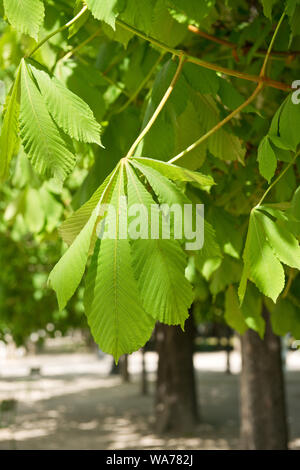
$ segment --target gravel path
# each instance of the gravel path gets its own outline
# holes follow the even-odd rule
[[[4,412],[0,417],[0,449],[226,449],[238,447],[239,414],[238,409],[238,387],[240,360],[238,353],[233,353],[231,359],[233,375],[224,374],[226,358],[224,353],[195,354],[195,363],[199,392],[201,421],[195,434],[183,436],[161,436],[153,433],[153,407],[154,375],[157,359],[155,353],[147,353],[146,358],[150,384],[150,392],[148,396],[142,396],[140,392],[140,379],[141,357],[137,352],[130,359],[131,384],[122,384],[118,376],[107,376],[111,363],[108,357],[100,359],[91,354],[53,354],[13,359],[0,359],[0,399],[14,399],[18,401],[16,417],[12,412]],[[300,351],[288,354],[286,378],[287,384],[291,448],[300,448]],[[32,367],[40,367],[42,376],[30,377],[29,372]]]

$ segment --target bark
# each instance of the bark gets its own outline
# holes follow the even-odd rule
[[[272,331],[268,312],[264,310],[263,314],[266,321],[266,332],[263,341],[254,330],[248,330],[241,339],[242,353],[241,394],[241,445],[243,449],[258,450],[270,450],[287,449],[288,436],[287,429],[285,395],[281,351],[281,340]]]
[[[198,412],[196,390],[195,375],[193,363],[194,341],[195,328],[191,315],[185,325],[185,332],[178,326],[170,326],[159,324],[156,331],[156,341],[159,358],[158,364],[156,398],[156,426],[158,432],[191,432],[197,423],[198,417]]]
[[[128,355],[126,354],[120,358],[120,368],[122,379],[123,382],[126,383],[130,382],[130,377],[128,367]]]
[[[145,353],[145,349],[143,348],[141,349],[142,357],[142,365],[141,390],[141,394],[144,395],[148,395],[148,388],[147,373],[146,366]]]

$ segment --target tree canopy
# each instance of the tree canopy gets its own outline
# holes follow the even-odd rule
[[[250,328],[264,336],[265,322],[261,314],[264,303],[270,311],[273,329],[278,335],[290,332],[297,338],[300,334],[299,287],[300,251],[299,242],[300,230],[299,147],[300,139],[299,68],[300,40],[299,36],[300,2],[296,0],[277,1],[211,0],[104,0],[71,1],[67,0],[2,0],[0,4],[0,96],[2,111],[0,145],[1,213],[0,217],[1,255],[0,329],[15,328],[21,317],[26,332],[44,322],[44,310],[56,311],[48,284],[56,293],[60,311],[64,310],[76,291],[84,289],[84,308],[92,334],[102,350],[118,358],[143,346],[151,335],[156,321],[183,327],[192,303],[197,303],[199,321],[211,313],[220,317],[241,334]],[[147,218],[152,204],[204,205],[204,244],[201,250],[185,250],[185,238],[143,237],[135,240],[119,235],[131,220],[123,205],[126,199],[129,208],[142,203]],[[114,238],[101,240],[97,235],[99,224],[110,225],[109,215],[99,212],[100,205],[111,203],[117,215]],[[27,304],[15,307],[17,296],[32,299],[28,310],[35,309],[36,319],[22,313]]]

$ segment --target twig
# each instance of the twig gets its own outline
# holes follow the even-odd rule
[[[66,53],[58,62],[63,62],[67,60],[79,50],[85,46],[89,43],[96,37],[100,34],[101,30],[102,29],[98,29],[97,31],[90,36],[84,41]]]
[[[84,6],[76,16],[67,23],[49,34],[41,41],[34,48],[26,57],[30,57],[45,43],[51,38],[55,35],[67,29],[79,19],[87,10],[87,6]]]
[[[118,114],[124,111],[137,97],[142,90],[146,85],[154,72],[161,61],[165,53],[161,53],[160,55],[149,72],[132,95],[131,96],[114,114]]]
[[[252,102],[260,92],[264,86],[264,84],[260,83],[253,92],[248,99],[237,108],[233,111],[225,118],[217,124],[205,134],[192,144],[184,150],[177,155],[172,158],[168,163],[173,163],[177,161],[181,158],[188,153],[193,150],[202,143],[208,138],[222,127]]]
[[[128,159],[132,157],[136,149],[147,133],[148,133],[155,122],[170,96],[178,79],[183,66],[185,61],[185,57],[183,53],[180,57],[179,63],[175,74],[170,84],[161,101],[156,109],[153,114],[151,118],[131,147],[125,158]]]
[[[254,91],[246,101],[233,111],[224,119],[202,136],[196,141],[187,148],[171,159],[168,163],[173,163],[181,158],[189,152],[194,149],[222,127],[252,102],[264,87],[264,82],[258,84],[258,85]],[[273,45],[281,24],[285,16],[285,11],[281,17],[274,32],[269,46],[260,72],[259,77],[264,78],[265,76],[266,67],[268,62]]]
[[[231,49],[232,49],[232,53],[235,59],[239,62],[238,51],[239,50],[244,54],[248,52],[252,48],[252,44],[239,47],[236,43],[211,35],[201,30],[193,25],[189,25],[188,30],[210,41],[218,44],[223,45]],[[274,51],[271,53],[271,57],[282,59],[290,59],[288,58],[294,59],[295,57],[300,55],[300,50],[292,51]],[[254,54],[265,57],[267,51],[263,49],[258,49]]]
[[[148,36],[139,30],[129,25],[123,21],[117,18],[116,23],[123,28],[135,34],[143,39],[164,50],[176,56],[180,56],[184,55],[186,61],[190,62],[208,69],[228,75],[254,82],[259,83],[264,83],[266,86],[271,87],[285,91],[291,91],[291,86],[287,84],[280,82],[276,81],[264,76],[260,76],[249,74],[217,65],[200,59],[187,54],[183,51],[172,48],[158,40],[149,36]]]
[[[300,153],[299,151],[294,157],[292,160],[286,167],[279,175],[269,186],[256,206],[257,207],[259,207],[262,203],[267,195],[271,190],[284,175],[288,170],[295,162]]]

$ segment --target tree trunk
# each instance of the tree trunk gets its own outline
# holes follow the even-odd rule
[[[145,348],[141,348],[142,358],[142,365],[141,390],[141,394],[143,395],[147,395],[148,393],[147,371],[146,368],[145,352]]]
[[[243,449],[258,450],[270,450],[287,449],[288,438],[286,416],[285,395],[281,353],[281,339],[272,332],[268,310],[264,310],[263,315],[266,321],[266,332],[263,341],[254,330],[248,330],[241,338],[242,353],[241,396],[241,444]]]
[[[128,355],[126,354],[120,358],[120,368],[122,379],[122,380],[124,383],[128,383],[130,381],[130,377],[128,367]]]
[[[196,389],[195,376],[193,362],[194,340],[195,327],[191,315],[186,322],[185,327],[185,332],[178,326],[170,326],[159,324],[156,331],[156,341],[159,357],[157,377],[156,402],[156,426],[158,432],[191,432],[196,425],[198,416]]]

